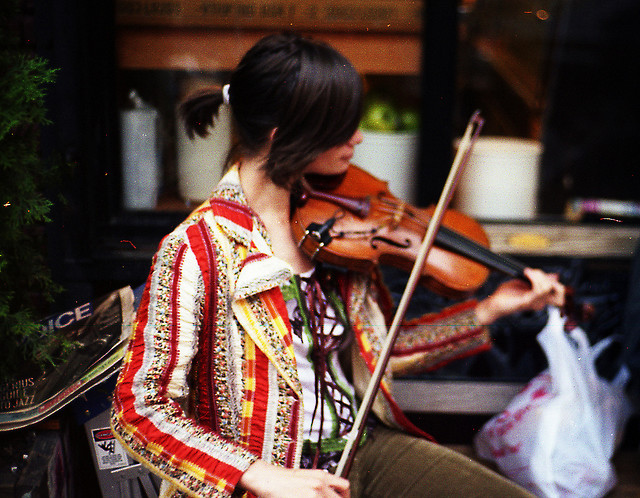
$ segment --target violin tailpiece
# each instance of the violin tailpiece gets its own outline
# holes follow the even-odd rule
[[[320,250],[332,241],[332,237],[330,231],[336,220],[336,218],[330,218],[330,219],[321,224],[313,222],[308,225],[305,231],[305,235],[299,243],[299,246],[302,247],[306,240],[311,239],[317,243],[317,247],[311,255],[311,259],[315,259]]]

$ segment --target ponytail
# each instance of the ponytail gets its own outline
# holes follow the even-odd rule
[[[227,90],[210,88],[194,94],[181,104],[179,110],[189,138],[208,136],[221,105],[229,102],[234,138],[230,160],[240,157],[259,157],[268,149],[264,167],[271,180],[278,185],[287,186],[298,179],[306,167],[324,151],[348,141],[356,131],[362,112],[363,90],[361,78],[350,62],[341,54],[325,43],[293,33],[280,33],[264,37],[245,54],[229,78]]]
[[[188,97],[179,105],[178,112],[184,122],[187,135],[190,139],[195,138],[196,133],[199,137],[204,138],[209,135],[209,128],[214,126],[214,119],[217,117],[220,107],[223,103],[223,97],[221,89],[206,88],[198,91]]]

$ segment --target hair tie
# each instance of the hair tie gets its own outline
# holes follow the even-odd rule
[[[222,92],[223,102],[224,104],[229,105],[230,103],[230,97],[229,92],[230,86],[229,84],[225,84],[222,88]]]

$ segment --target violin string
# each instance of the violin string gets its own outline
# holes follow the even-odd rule
[[[467,256],[477,262],[503,272],[510,276],[519,277],[523,275],[524,265],[510,258],[495,253],[486,247],[471,240],[455,231],[442,225],[436,239],[448,249],[463,256]],[[376,231],[386,226],[392,226],[399,212],[397,203],[380,195],[381,206],[378,206],[379,211],[389,216],[389,221],[379,225]],[[426,223],[422,220],[403,202],[401,208],[402,214],[402,218],[417,226],[422,230],[426,230]],[[375,233],[372,229],[371,233]]]

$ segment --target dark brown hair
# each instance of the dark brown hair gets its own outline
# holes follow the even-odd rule
[[[272,130],[276,131],[264,166],[273,182],[280,185],[287,185],[298,178],[304,168],[325,150],[348,141],[355,132],[361,117],[363,94],[361,78],[348,60],[327,44],[292,33],[280,33],[263,38],[247,52],[231,75],[229,93],[232,117],[240,154],[254,156],[266,149]],[[207,90],[190,97],[179,107],[189,135],[206,136],[223,100],[221,90]]]

